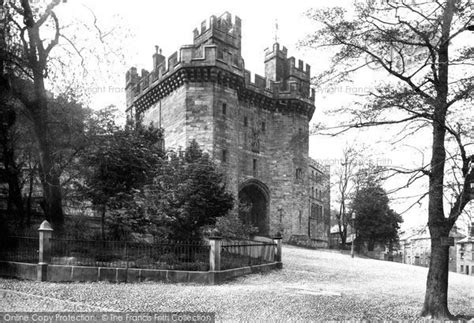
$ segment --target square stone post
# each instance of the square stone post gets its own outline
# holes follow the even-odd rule
[[[278,235],[274,237],[273,240],[275,244],[275,262],[277,262],[277,267],[278,269],[282,269],[282,239],[281,235]]]
[[[220,271],[221,267],[221,250],[222,238],[220,237],[211,237],[209,238],[210,248],[210,252],[209,265],[210,263],[209,271]]]
[[[48,265],[51,260],[51,245],[50,238],[51,240],[53,229],[47,220],[43,221],[38,230],[39,232],[39,261],[37,269],[37,280],[42,281],[47,281],[47,271]]]

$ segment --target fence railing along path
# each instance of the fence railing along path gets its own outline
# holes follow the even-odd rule
[[[154,242],[134,241],[84,240],[53,236],[53,230],[48,222],[44,220],[39,229],[39,238],[29,237],[9,237],[6,244],[0,251],[0,261],[7,261],[33,263],[38,263],[38,280],[45,280],[48,265],[87,266],[91,267],[128,268],[166,270],[204,271],[215,272],[230,269],[273,263],[277,263],[277,268],[281,268],[281,238],[277,237],[267,242],[248,240],[224,240],[219,237],[212,237],[205,241],[160,241]]]

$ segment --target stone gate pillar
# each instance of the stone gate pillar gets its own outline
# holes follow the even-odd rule
[[[48,265],[51,260],[51,245],[50,238],[51,240],[53,230],[49,222],[45,220],[43,221],[38,230],[39,232],[39,260],[37,274],[37,280],[42,281],[47,281],[47,271]]]

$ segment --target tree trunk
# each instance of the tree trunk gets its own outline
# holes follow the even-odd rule
[[[8,177],[9,194],[8,198],[10,203],[14,206],[13,211],[15,217],[15,221],[19,221],[18,222],[21,228],[24,224],[25,214],[23,204],[22,194],[17,172],[9,172]]]
[[[449,246],[441,245],[441,238],[447,238],[449,235],[449,231],[445,228],[432,228],[430,231],[432,236],[431,241],[431,256],[429,270],[427,280],[425,298],[421,316],[432,319],[440,319],[453,318],[448,309],[448,285],[449,263]]]
[[[441,37],[438,55],[438,81],[436,86],[437,94],[436,101],[433,106],[433,131],[432,152],[430,164],[428,222],[431,238],[431,258],[427,280],[425,299],[421,315],[426,318],[437,319],[451,319],[452,317],[448,309],[447,302],[449,263],[449,246],[443,246],[441,240],[448,237],[452,226],[445,217],[443,204],[444,196],[444,181],[446,157],[445,141],[446,129],[446,118],[448,107],[447,101],[449,90],[448,86],[449,82],[448,76],[449,66],[449,39],[455,4],[455,0],[448,0],[442,18]]]
[[[52,223],[56,230],[61,230],[64,223],[64,217],[62,209],[62,195],[60,181],[60,174],[55,164],[49,139],[48,105],[46,95],[46,91],[44,85],[43,75],[35,72],[35,83],[34,81],[36,100],[35,104],[29,107],[30,111],[34,118],[34,129],[38,145],[39,159],[39,171],[43,189],[43,193],[45,201],[46,217]]]
[[[38,145],[39,158],[39,172],[43,188],[43,194],[45,202],[45,217],[51,221],[55,230],[62,230],[64,222],[64,218],[62,210],[62,196],[60,184],[60,172],[56,167],[52,152],[53,152],[50,141],[47,92],[45,85],[45,78],[47,73],[48,51],[45,51],[43,40],[40,35],[40,27],[27,0],[22,0],[21,3],[23,10],[23,19],[28,35],[28,45],[24,49],[28,62],[28,66],[32,71],[34,91],[34,97],[25,104],[27,109],[31,114],[34,130]],[[50,4],[57,5],[56,1]],[[47,10],[52,10],[49,5]],[[51,44],[55,47],[54,40]]]
[[[37,127],[36,135],[38,140],[39,160],[39,170],[41,181],[43,188],[43,192],[45,203],[45,216],[57,229],[61,229],[64,223],[64,216],[62,210],[62,196],[59,175],[53,162],[49,144],[45,133],[44,133],[37,129],[43,127]]]
[[[34,178],[32,173],[30,170],[29,181],[29,188],[27,200],[27,207],[26,214],[27,218],[26,222],[28,227],[31,225],[32,205],[31,206],[33,190]]]
[[[102,240],[105,241],[105,221],[106,211],[106,207],[107,206],[103,205],[101,215],[101,230]]]

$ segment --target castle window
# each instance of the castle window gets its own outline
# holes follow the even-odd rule
[[[244,117],[244,126],[247,127],[248,125],[248,117]]]
[[[265,132],[266,128],[266,126],[265,122],[262,122],[261,126],[262,132]]]
[[[301,230],[302,224],[302,212],[303,211],[299,210],[299,226]]]
[[[253,159],[253,172],[256,173],[257,169],[257,159]]]
[[[301,168],[297,168],[296,171],[296,178],[297,180],[302,179],[302,170]]]
[[[222,113],[225,117],[227,111],[227,107],[226,103],[223,103],[222,106]]]
[[[315,220],[317,219],[317,217],[318,209],[316,204],[312,203],[311,206],[311,212],[310,217]]]
[[[311,197],[314,198],[314,187],[312,187],[311,190]]]
[[[222,151],[222,162],[225,163],[227,162],[227,150],[225,149],[223,150]]]

